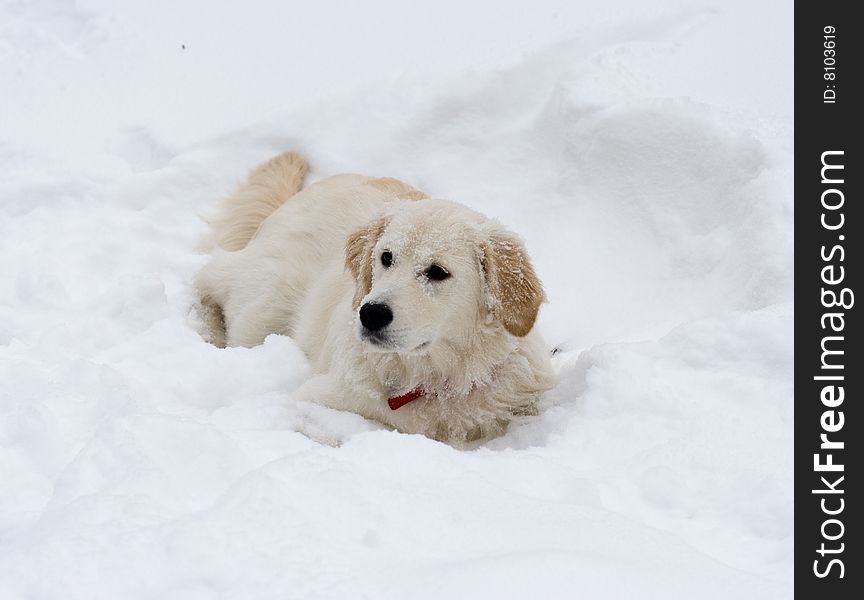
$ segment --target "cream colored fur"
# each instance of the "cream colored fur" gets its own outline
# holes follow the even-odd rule
[[[299,154],[285,153],[258,167],[240,189],[223,203],[219,215],[212,220],[211,259],[196,279],[208,338],[218,345],[254,346],[271,333],[291,335],[309,359],[314,374],[295,394],[296,398],[354,412],[409,433],[418,433],[454,443],[501,434],[515,414],[536,414],[539,395],[553,386],[555,380],[545,345],[533,326],[544,293],[520,240],[493,221],[459,204],[436,200],[395,179],[347,175],[334,176],[301,189],[306,166]],[[386,302],[394,313],[383,345],[364,340],[357,309],[365,302]],[[395,411],[388,408],[387,399],[407,392],[421,386],[427,394]],[[444,281],[430,281],[423,273],[434,261],[452,275]],[[389,268],[382,265],[380,257],[385,249],[395,257]]]

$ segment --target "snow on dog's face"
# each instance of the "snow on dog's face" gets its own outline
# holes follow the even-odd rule
[[[353,305],[355,309],[357,334],[373,351],[411,353],[428,351],[440,342],[464,348],[469,337],[476,335],[479,327],[500,325],[513,335],[524,336],[530,331],[544,297],[541,285],[518,238],[483,216],[460,205],[438,200],[397,203],[395,211],[378,219],[350,236],[346,245],[346,265],[357,281]]]

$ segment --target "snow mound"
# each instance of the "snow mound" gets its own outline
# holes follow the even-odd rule
[[[344,6],[346,23],[329,24],[324,8],[294,8],[262,0],[249,3],[250,21],[223,7],[183,6],[160,2],[130,8],[99,0],[52,2],[0,4],[0,258],[0,598],[199,598],[571,597],[574,589],[591,598],[785,598],[791,594],[792,508],[791,107],[785,97],[792,67],[783,63],[792,21],[781,3],[766,2],[757,8],[779,21],[771,49],[753,53],[752,5],[734,2],[719,12],[669,0],[648,11],[636,3],[578,8],[561,1],[465,8],[461,21],[431,2],[409,15],[401,3],[379,2],[393,21],[381,23],[375,12]],[[312,179],[346,171],[399,177],[437,197],[459,201],[499,220],[523,236],[550,298],[538,320],[563,381],[544,397],[540,416],[521,418],[504,437],[464,450],[392,432],[357,416],[292,401],[291,393],[307,376],[306,360],[290,339],[273,335],[257,348],[215,349],[196,334],[190,280],[205,259],[193,251],[205,228],[199,218],[261,159],[294,148],[310,159]],[[782,64],[775,88],[764,89],[765,68],[741,76],[755,59]],[[395,27],[418,17],[438,26],[428,32]],[[303,58],[263,63],[263,55]],[[452,48],[438,38],[450,26]]]

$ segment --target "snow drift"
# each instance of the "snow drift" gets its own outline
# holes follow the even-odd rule
[[[94,0],[0,4],[0,469],[0,598],[286,598],[492,597],[783,598],[792,594],[792,462],[791,87],[791,11],[778,1],[755,7],[776,26],[753,37],[752,6],[731,2],[720,11],[674,2],[597,7],[553,2],[457,9],[381,2],[376,9],[258,2],[244,4],[245,15],[199,3],[125,6]],[[258,161],[292,147],[310,158],[313,179],[344,171],[393,176],[494,217],[524,236],[549,297],[538,325],[552,346],[563,383],[544,398],[541,415],[516,422],[507,435],[467,451],[386,430],[361,418],[290,400],[306,373],[304,358],[290,339],[272,335],[261,347],[219,350],[201,341],[190,312],[192,276],[205,260],[193,250],[205,227],[198,218]]]

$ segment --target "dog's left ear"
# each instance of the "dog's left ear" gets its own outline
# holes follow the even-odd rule
[[[541,283],[534,270],[521,240],[515,235],[497,226],[481,243],[481,264],[491,296],[491,305],[492,313],[508,332],[517,337],[522,337],[528,334],[534,325],[541,303],[546,299]]]
[[[352,304],[353,308],[357,309],[362,299],[371,291],[372,283],[372,250],[386,227],[386,221],[383,217],[356,231],[347,238],[345,249],[345,265],[354,277],[356,282],[355,293]]]

